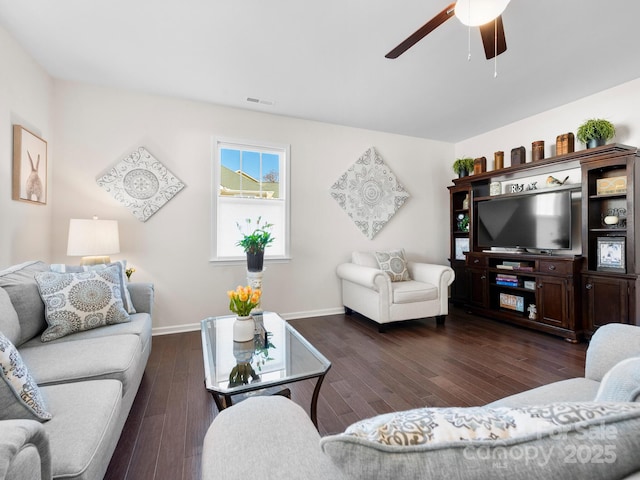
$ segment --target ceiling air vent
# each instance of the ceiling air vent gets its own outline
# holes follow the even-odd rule
[[[247,102],[254,103],[271,106],[274,105],[274,102],[269,100],[265,100],[253,97],[247,97],[246,100]]]

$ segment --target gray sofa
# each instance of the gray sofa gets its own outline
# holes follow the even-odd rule
[[[561,381],[502,399],[486,406],[464,409],[425,409],[387,414],[353,424],[345,433],[321,438],[302,408],[283,397],[254,397],[221,412],[212,423],[205,437],[202,456],[202,479],[207,480],[222,478],[228,480],[258,477],[262,479],[298,478],[309,479],[404,479],[427,478],[477,479],[546,478],[580,479],[591,478],[623,479],[640,478],[640,357],[640,327],[611,323],[599,329],[593,337],[587,351],[585,377]],[[488,438],[487,429],[498,434],[495,438]]]
[[[0,480],[27,480],[56,478],[75,479],[103,479],[139,387],[151,349],[151,316],[154,292],[151,283],[120,283],[120,288],[127,288],[135,313],[131,313],[125,322],[85,330],[45,342],[41,341],[41,335],[47,326],[44,305],[34,277],[37,273],[49,271],[50,266],[42,262],[28,262],[0,272],[0,331],[16,346],[23,361],[41,393],[52,419],[45,421],[21,418],[7,418],[6,407],[0,422]]]

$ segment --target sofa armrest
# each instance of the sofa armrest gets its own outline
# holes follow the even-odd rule
[[[205,437],[202,452],[202,480],[224,479],[229,480],[243,480],[251,478],[270,479],[340,480],[345,478],[342,473],[320,449],[320,437],[312,422],[303,409],[292,401],[281,396],[264,396],[250,398],[220,412],[211,425]]]
[[[605,374],[619,362],[628,358],[640,356],[640,327],[634,325],[630,325],[617,323],[611,323],[602,326],[595,332],[591,339],[586,353],[585,372],[585,377],[597,381],[601,381]]]
[[[154,296],[154,285],[150,283],[144,283],[140,282],[132,283],[130,281],[127,285],[134,307],[137,313],[147,313],[151,315],[153,306]]]
[[[43,427],[39,422],[32,420],[1,420],[0,425],[0,480],[39,480],[50,479],[52,474],[51,467],[51,458],[48,437]]]
[[[440,291],[446,291],[447,287],[452,283],[455,277],[454,271],[450,267],[441,265],[413,262],[407,262],[411,278],[417,281],[429,283],[438,287]]]
[[[346,280],[361,286],[377,291],[381,291],[381,288],[386,287],[387,291],[390,291],[390,280],[388,275],[381,270],[351,263],[344,263],[337,266],[337,274],[341,279]]]

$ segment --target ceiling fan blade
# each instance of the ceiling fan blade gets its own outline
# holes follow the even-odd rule
[[[498,16],[497,18],[479,27],[485,51],[486,59],[491,59],[498,55],[502,54],[507,49],[502,17]]]
[[[454,15],[455,2],[448,6],[420,28],[387,54],[386,53],[385,58],[394,59],[398,57],[439,26]]]

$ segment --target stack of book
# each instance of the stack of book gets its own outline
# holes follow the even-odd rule
[[[534,267],[527,262],[511,261],[503,261],[503,263],[496,265],[498,269],[512,270],[527,271],[533,271]]]
[[[515,275],[501,274],[497,274],[496,277],[496,284],[506,286],[517,287],[519,286],[518,277]]]

